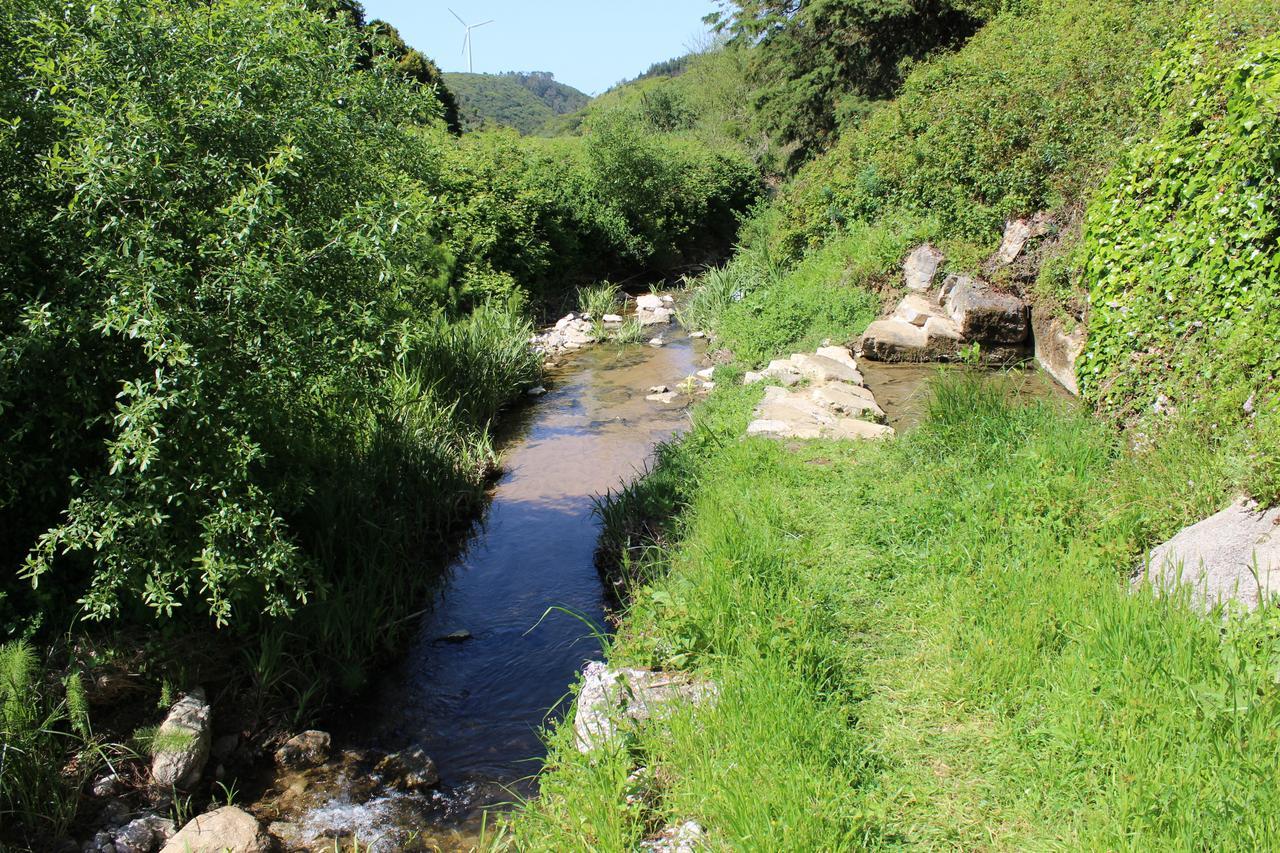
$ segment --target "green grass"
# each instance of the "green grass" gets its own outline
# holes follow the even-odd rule
[[[669,820],[695,818],[708,829],[713,847],[747,850],[913,848],[1264,849],[1280,843],[1277,731],[1280,615],[1270,612],[1226,623],[1193,615],[1183,602],[1128,594],[1126,579],[1149,544],[1228,502],[1246,470],[1231,441],[1210,441],[1190,429],[1138,457],[1087,415],[1056,404],[1015,399],[1001,381],[959,378],[940,383],[926,423],[889,444],[813,444],[794,451],[771,441],[738,439],[756,390],[726,388],[699,411],[691,437],[664,452],[647,508],[672,510],[650,585],[634,590],[632,606],[610,653],[617,662],[688,669],[716,679],[724,692],[718,704],[643,730],[616,752],[593,760],[578,755],[566,730],[555,731],[541,798],[514,817],[513,838],[520,849],[626,849]],[[641,764],[656,774],[658,793],[648,809],[623,805],[627,774]]]

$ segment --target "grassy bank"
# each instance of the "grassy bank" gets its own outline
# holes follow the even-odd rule
[[[1247,467],[1230,440],[1212,447],[1189,432],[1160,449],[1134,456],[1089,416],[1057,405],[1014,399],[999,380],[941,380],[926,423],[892,443],[854,446],[814,443],[793,451],[770,441],[738,439],[755,392],[728,388],[702,411],[690,440],[666,452],[662,468],[678,465],[689,478],[666,478],[665,499],[677,509],[653,584],[640,589],[610,655],[616,662],[696,670],[716,680],[724,690],[719,704],[642,730],[635,740],[597,761],[579,755],[565,730],[555,733],[542,798],[515,819],[521,849],[627,849],[666,821],[694,818],[708,828],[712,845],[744,849],[842,849],[889,846],[978,848],[1257,849],[1278,843],[1275,729],[1280,703],[1274,680],[1277,616],[1271,612],[1227,624],[1194,616],[1181,602],[1128,594],[1127,580],[1148,543],[1227,501]],[[624,805],[628,773],[647,766],[657,779],[652,809]]]

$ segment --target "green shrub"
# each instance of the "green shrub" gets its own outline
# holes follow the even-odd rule
[[[1090,288],[1089,340],[1080,374],[1088,398],[1126,415],[1147,409],[1163,393],[1163,407],[1217,400],[1243,418],[1241,407],[1251,395],[1260,411],[1280,388],[1280,353],[1274,343],[1280,335],[1280,192],[1280,39],[1273,37],[1238,47],[1235,61],[1215,50],[1224,22],[1206,14],[1188,39],[1177,44],[1154,74],[1146,96],[1167,117],[1151,140],[1135,145],[1114,170],[1091,207],[1087,218],[1084,274]]]

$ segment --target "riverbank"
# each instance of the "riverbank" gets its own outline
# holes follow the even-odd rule
[[[759,390],[726,387],[698,412],[690,436],[664,455],[664,466],[680,466],[685,485],[670,495],[669,543],[651,586],[640,589],[608,655],[613,665],[688,670],[719,684],[719,702],[675,713],[602,752],[579,753],[569,726],[557,730],[538,799],[513,824],[519,849],[631,849],[666,826],[695,820],[711,845],[741,849],[838,849],[904,844],[931,847],[1173,849],[1274,846],[1279,760],[1273,739],[1280,703],[1273,679],[1276,612],[1266,610],[1223,626],[1172,600],[1130,594],[1127,582],[1148,545],[1227,503],[1246,475],[1240,460],[1184,431],[1158,447],[1134,454],[1087,413],[1017,397],[1001,379],[957,377],[940,380],[924,423],[890,443],[810,443],[794,447],[741,436]],[[630,796],[641,767],[650,783],[642,797]]]

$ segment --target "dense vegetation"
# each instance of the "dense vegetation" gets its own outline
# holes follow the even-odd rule
[[[1,842],[43,846],[74,817],[78,780],[98,766],[106,748],[83,711],[102,697],[77,690],[105,667],[137,667],[145,677],[137,708],[201,679],[228,696],[247,692],[260,729],[276,714],[302,723],[333,697],[362,686],[369,665],[388,650],[480,504],[495,461],[488,430],[497,413],[540,377],[541,359],[528,348],[532,319],[598,278],[677,269],[722,253],[759,180],[747,158],[604,114],[573,140],[524,140],[509,130],[454,136],[438,72],[383,22],[366,22],[357,4],[183,0],[16,0],[0,7],[0,555],[0,671],[5,757],[0,766]]]
[[[451,73],[445,75],[446,84],[456,92],[461,104],[461,114],[465,127],[475,129],[490,124],[513,128],[526,135],[538,133],[552,118],[582,110],[590,100],[589,96],[566,84],[558,82],[549,72],[508,72],[499,74]]]

